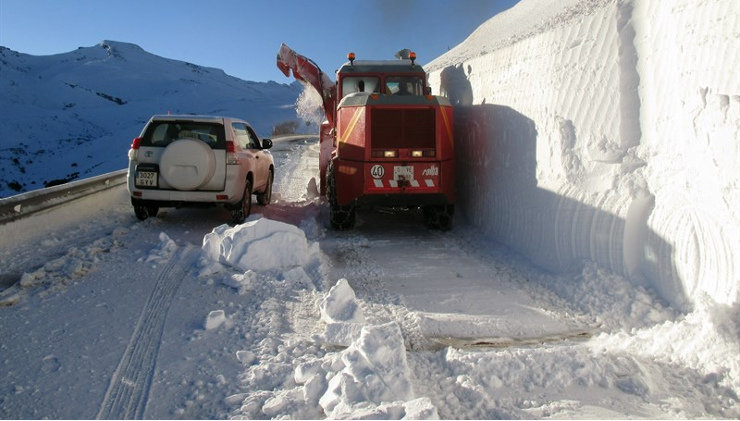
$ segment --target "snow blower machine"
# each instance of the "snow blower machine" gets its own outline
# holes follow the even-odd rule
[[[294,78],[314,87],[321,96],[325,118],[320,130],[320,193],[326,196],[330,205],[330,223],[333,228],[341,230],[353,228],[357,208],[370,206],[421,208],[427,225],[436,229],[447,230],[451,228],[455,201],[455,169],[453,131],[453,108],[447,98],[431,94],[424,69],[415,62],[417,54],[405,49],[396,54],[397,60],[356,60],[354,52],[347,55],[348,60],[337,72],[337,79],[334,83],[314,62],[282,44],[277,56],[277,66],[288,77],[292,69]]]

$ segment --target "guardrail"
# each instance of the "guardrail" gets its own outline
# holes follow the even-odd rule
[[[28,216],[34,213],[78,199],[126,183],[127,168],[113,172],[89,178],[78,180],[61,185],[31,191],[6,198],[0,199],[0,225],[8,222]]]
[[[78,199],[126,183],[127,168],[117,171],[89,178],[79,180],[52,187],[39,189],[9,197],[0,199],[0,225],[28,216],[34,213]],[[288,141],[303,138],[318,138],[319,135],[292,135],[274,136],[273,141]]]

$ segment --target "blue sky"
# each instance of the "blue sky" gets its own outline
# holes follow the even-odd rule
[[[425,64],[461,42],[481,24],[494,15],[513,6],[518,0],[244,0],[179,1],[139,0],[0,0],[0,45],[22,53],[37,55],[57,54],[95,45],[104,39],[134,43],[151,53],[169,58],[222,69],[231,75],[247,80],[289,82],[275,66],[275,56],[282,41],[312,59],[326,72],[332,74],[346,59],[347,52],[354,51],[359,59],[391,59],[396,51],[405,48],[416,50],[420,64]]]

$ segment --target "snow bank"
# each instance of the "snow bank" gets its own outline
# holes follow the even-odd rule
[[[665,322],[646,329],[634,331],[629,334],[625,331],[614,334],[603,334],[590,343],[595,353],[617,353],[626,352],[650,358],[650,360],[666,364],[673,364],[695,369],[706,374],[707,379],[718,383],[735,391],[740,390],[740,349],[738,345],[739,320],[731,307],[714,303],[707,295],[696,299],[696,310],[679,320]]]
[[[653,0],[615,1],[599,0],[545,1],[522,0],[517,6],[489,20],[464,42],[427,66],[434,89],[448,96],[456,106],[455,132],[458,155],[458,194],[461,214],[491,237],[519,251],[540,266],[558,272],[570,271],[587,259],[630,278],[633,282],[655,290],[672,305],[681,308],[705,294],[720,304],[738,303],[740,272],[740,172],[736,171],[740,156],[740,74],[734,69],[740,60],[740,10],[733,1],[719,0],[664,2]]]

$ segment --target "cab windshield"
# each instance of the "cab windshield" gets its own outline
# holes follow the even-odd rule
[[[419,96],[423,95],[423,82],[421,77],[415,76],[390,76],[385,78],[385,93],[393,95],[415,95]]]

